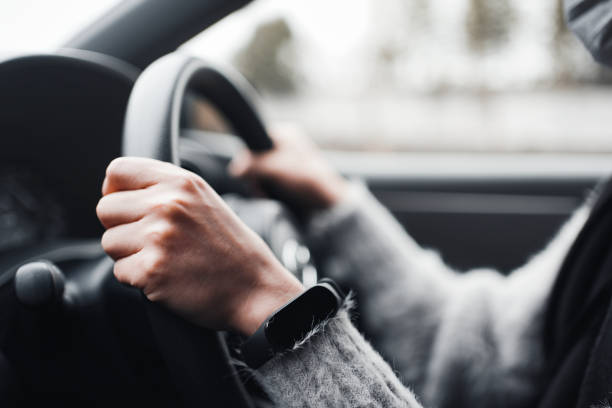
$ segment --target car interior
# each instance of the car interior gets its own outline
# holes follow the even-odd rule
[[[0,290],[0,406],[44,406],[224,406],[241,407],[268,406],[256,384],[234,362],[235,339],[232,334],[215,332],[192,325],[147,300],[138,290],[118,283],[112,273],[112,260],[105,255],[99,242],[103,229],[94,213],[106,167],[112,159],[124,155],[144,156],[179,164],[203,177],[254,231],[261,235],[282,263],[308,286],[326,273],[318,268],[316,253],[310,255],[302,233],[300,209],[287,207],[271,188],[269,198],[255,197],[245,182],[232,178],[225,169],[231,159],[244,146],[258,153],[272,147],[255,91],[242,76],[227,66],[218,66],[176,50],[179,46],[225,17],[249,4],[249,0],[128,1],[123,1],[78,33],[57,52],[14,55],[0,60]],[[454,154],[332,151],[325,153],[344,176],[362,181],[422,246],[437,249],[458,272],[485,266],[509,273],[539,251],[612,167],[604,158],[566,155],[547,158],[482,154],[468,160]],[[233,137],[199,127],[195,105],[205,105]]]

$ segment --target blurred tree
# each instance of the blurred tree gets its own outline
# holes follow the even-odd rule
[[[407,23],[415,29],[413,31],[419,30],[426,31],[430,29],[431,22],[430,11],[430,0],[410,0],[409,19]]]
[[[554,42],[557,47],[562,48],[570,33],[567,27],[565,20],[564,11],[563,0],[556,0],[554,11],[554,27],[553,38]]]
[[[296,85],[296,76],[293,62],[293,34],[289,25],[284,18],[279,18],[259,24],[248,43],[235,54],[234,61],[237,67],[254,86],[260,91],[281,94],[286,94],[295,91]]]
[[[431,41],[430,0],[386,0],[382,2],[378,0],[371,0],[372,9],[376,10],[372,27],[371,41],[373,54],[373,61],[374,66],[371,86],[396,89],[398,79],[395,67],[402,60],[410,57],[421,41]]]
[[[515,10],[509,0],[469,0],[466,22],[466,29],[468,46],[471,51],[478,53],[485,53],[493,51],[504,45],[508,40],[516,18]]]
[[[553,17],[554,23],[552,35],[552,52],[555,76],[555,81],[561,85],[566,85],[572,81],[574,72],[572,61],[572,51],[574,39],[565,22],[563,0],[555,0]]]

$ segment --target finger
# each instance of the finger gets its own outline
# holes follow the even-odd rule
[[[290,122],[280,122],[272,125],[268,130],[271,138],[275,146],[280,147],[284,147],[288,145],[295,144],[296,142],[307,143],[309,139],[305,135],[300,127]]]
[[[249,152],[248,163],[244,164],[238,163],[238,166],[243,166],[243,168],[239,168],[240,173],[240,177],[245,178],[261,179],[262,178],[270,178],[274,179],[278,177],[278,174],[287,169],[279,168],[278,164],[283,158],[282,152],[281,152],[276,149],[255,154]],[[294,165],[299,165],[299,163],[295,163]]]
[[[120,259],[115,262],[113,271],[115,276],[119,282],[133,286],[142,289],[145,283],[143,277],[143,255],[144,250]]]
[[[122,224],[107,230],[102,236],[101,243],[104,250],[111,258],[117,260],[128,257],[141,251],[144,246],[145,241],[143,232],[141,222],[133,222],[135,223]]]
[[[253,161],[253,155],[247,150],[243,150],[235,156],[229,164],[228,169],[231,175],[235,177],[241,177],[245,176],[249,169]]]
[[[149,197],[149,191],[139,190],[131,191],[120,191],[105,195],[100,199],[96,208],[96,212],[98,217],[105,228],[111,228],[117,225],[121,224],[134,222],[139,220],[145,216],[151,207]]]
[[[107,168],[106,173],[106,178],[103,184],[103,196],[118,191],[141,189],[146,188],[157,183],[175,178],[180,173],[181,169],[171,164],[147,158],[129,157],[120,157],[112,161]]]
[[[101,192],[104,197],[104,192],[108,190],[108,179],[109,178],[105,177],[102,184]]]

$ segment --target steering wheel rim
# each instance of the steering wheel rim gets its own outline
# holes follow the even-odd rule
[[[237,136],[243,140],[250,150],[258,152],[272,149],[273,143],[253,102],[254,91],[246,80],[238,73],[226,67],[222,69],[197,58],[177,53],[173,53],[160,58],[146,69],[137,80],[129,99],[125,118],[122,150],[124,155],[153,158],[179,165],[178,146],[182,102],[187,89],[209,99],[226,117],[233,126]]]
[[[254,92],[246,80],[237,73],[227,69],[222,70],[194,57],[173,53],[161,58],[149,66],[136,81],[128,102],[125,119],[122,150],[124,155],[152,158],[180,165],[178,150],[182,101],[187,89],[205,97],[225,115],[237,134],[252,151],[264,151],[272,148],[273,144],[260,116],[250,98]],[[225,406],[248,406],[252,405],[234,369],[225,340],[221,333],[193,325],[179,318],[161,306],[149,301],[143,296],[153,332],[161,353],[176,382],[177,387],[190,407],[211,402],[210,392],[216,392]],[[213,390],[204,390],[203,381],[210,381],[211,370],[219,370],[218,377],[224,384],[217,384]],[[180,350],[175,349],[177,344],[183,345]]]

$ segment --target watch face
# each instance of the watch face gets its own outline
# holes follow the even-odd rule
[[[331,290],[320,284],[309,289],[300,296],[275,313],[273,317],[268,321],[265,332],[268,340],[276,350],[285,350],[291,348],[296,342],[300,340],[317,324],[336,312],[339,306],[340,298]]]

